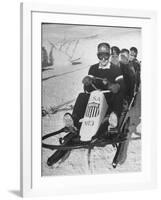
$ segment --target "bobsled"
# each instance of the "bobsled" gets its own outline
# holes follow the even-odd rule
[[[135,99],[136,93],[134,95],[129,104],[123,110],[120,118],[118,119],[115,113],[111,111],[107,116],[109,106],[108,105],[105,96],[108,92],[110,94],[109,90],[102,91],[98,90],[95,90],[91,92],[85,112],[84,117],[80,121],[81,125],[80,130],[72,130],[70,131],[65,127],[57,131],[43,136],[42,139],[43,141],[47,138],[54,136],[62,132],[67,132],[67,135],[60,141],[60,145],[49,144],[42,142],[42,147],[52,150],[58,150],[48,159],[47,164],[52,165],[55,163],[68,152],[75,149],[79,149],[83,148],[88,149],[89,153],[89,157],[91,150],[95,147],[104,147],[107,145],[112,145],[116,149],[114,157],[112,163],[112,165],[115,169],[118,164],[122,164],[125,162],[126,158],[127,149],[129,141],[129,130],[130,120],[129,111]]]

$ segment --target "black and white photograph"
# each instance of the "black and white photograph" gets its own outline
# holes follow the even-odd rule
[[[139,172],[142,170],[142,163],[141,116],[141,72],[142,50],[142,29],[137,27],[110,26],[74,24],[41,23],[41,87],[41,134],[42,138],[41,161],[41,176],[48,176],[106,174],[114,173]]]

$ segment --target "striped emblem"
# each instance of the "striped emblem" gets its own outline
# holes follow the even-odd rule
[[[99,105],[101,104],[95,103],[89,103],[86,110],[85,117],[89,117],[89,118],[93,117],[97,117],[99,114]]]

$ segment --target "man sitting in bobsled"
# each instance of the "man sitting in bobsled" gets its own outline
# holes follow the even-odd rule
[[[89,70],[88,75],[82,81],[84,85],[84,93],[80,93],[77,98],[75,104],[72,115],[67,117],[69,118],[72,117],[71,121],[73,120],[75,128],[80,129],[81,124],[80,121],[84,116],[85,110],[90,96],[90,92],[94,91],[95,90],[109,90],[110,92],[111,93],[106,93],[105,96],[108,106],[109,106],[107,115],[111,113],[111,112],[115,113],[116,117],[119,118],[121,114],[123,105],[123,101],[125,93],[125,86],[121,69],[117,66],[112,64],[109,60],[110,56],[110,45],[107,43],[100,43],[97,48],[97,56],[99,60],[99,63],[92,65]]]
[[[93,137],[99,138],[104,137],[105,130],[107,130],[110,116],[114,119],[112,123],[113,128],[118,127],[118,123],[123,107],[123,102],[125,94],[125,86],[123,77],[121,69],[116,65],[112,64],[109,60],[110,56],[110,45],[107,43],[100,43],[97,48],[97,56],[100,61],[96,64],[92,65],[90,68],[87,76],[83,78],[82,82],[84,86],[84,92],[79,94],[76,100],[73,110],[72,114],[68,113],[64,114],[64,120],[65,126],[62,130],[69,133],[64,138],[60,138],[60,144],[71,144],[73,137],[79,138],[79,131],[82,123],[81,120],[84,116],[87,105],[91,92],[95,90],[109,90],[110,92],[104,94],[107,102],[108,106],[107,112],[96,135]],[[66,150],[58,150],[48,159],[47,164],[52,165],[64,156],[68,151]]]

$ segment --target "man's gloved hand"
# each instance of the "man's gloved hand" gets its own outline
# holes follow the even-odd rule
[[[120,85],[118,83],[114,83],[114,84],[109,85],[108,89],[113,93],[115,94],[119,92],[120,88]]]
[[[108,85],[109,83],[108,79],[104,78],[102,81],[102,82],[104,85]]]
[[[85,76],[82,81],[82,83],[86,86],[88,86],[92,84],[93,79],[89,76]]]

